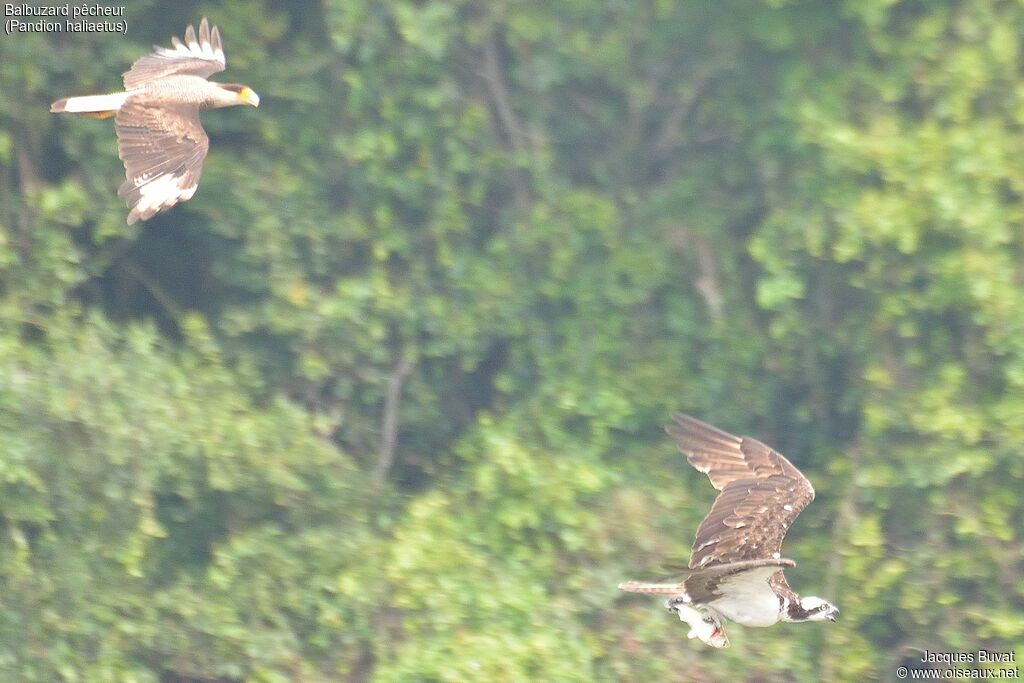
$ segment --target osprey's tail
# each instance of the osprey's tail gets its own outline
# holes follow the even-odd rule
[[[102,95],[83,96],[64,98],[58,100],[53,103],[50,110],[53,113],[60,113],[64,112],[81,114],[98,118],[108,118],[118,111],[128,98],[129,92],[121,92]]]
[[[671,583],[664,583],[633,581],[628,581],[618,584],[618,589],[627,592],[664,595],[678,595],[685,592],[683,585],[677,582]]]

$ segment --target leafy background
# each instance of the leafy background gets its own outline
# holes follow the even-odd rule
[[[1024,659],[1024,214],[1023,6],[994,0],[697,1],[633,0],[327,0],[290,5],[263,2],[131,2],[127,34],[15,34],[0,38],[0,665],[3,680],[192,683],[250,681],[886,681],[925,651],[1011,650]],[[697,644],[655,601],[617,593],[615,584],[686,553],[714,491],[679,455],[659,427],[678,409],[779,447],[812,478],[819,494],[786,543],[796,589],[831,598],[843,609],[840,623],[731,629],[733,648],[717,653]],[[47,104],[62,95],[114,91],[131,60],[205,15],[222,27],[230,68],[217,79],[251,84],[264,104],[204,114],[213,146],[195,199],[132,228],[115,193],[122,174],[110,123],[50,115]]]

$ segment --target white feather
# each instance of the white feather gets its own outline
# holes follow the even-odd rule
[[[165,48],[156,46],[154,52],[163,57],[175,59],[186,58],[196,58],[216,61],[226,65],[226,59],[222,48],[213,49],[211,42],[200,43],[197,39],[185,44],[175,36],[171,37],[173,48]]]
[[[132,210],[140,215],[144,215],[151,211],[157,211],[163,208],[169,207],[180,201],[185,201],[191,198],[198,187],[194,185],[187,187],[182,186],[186,181],[184,177],[171,174],[168,174],[157,178],[139,187],[139,198]]]
[[[760,627],[773,625],[780,620],[780,604],[779,597],[768,584],[768,579],[781,569],[777,566],[766,566],[744,571],[723,579],[716,590],[723,596],[706,603],[710,608],[728,619],[745,626],[756,626]]]
[[[64,105],[64,112],[99,112],[119,110],[129,96],[130,92],[121,92],[102,95],[80,96],[66,98]]]

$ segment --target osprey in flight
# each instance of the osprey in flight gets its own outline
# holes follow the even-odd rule
[[[623,591],[671,596],[665,605],[691,626],[690,636],[719,649],[730,645],[722,626],[723,617],[746,626],[769,626],[779,622],[835,621],[840,611],[822,598],[798,596],[788,585],[782,569],[795,566],[795,562],[781,557],[781,545],[788,528],[804,508],[815,498],[811,482],[781,454],[751,437],[737,437],[691,417],[676,413],[666,431],[678,441],[678,446],[692,466],[709,476],[713,486],[721,492],[699,527],[692,547],[689,569],[681,582],[661,583],[630,581],[618,585]]]
[[[210,82],[205,77],[225,69],[226,61],[218,28],[211,28],[204,17],[200,24],[198,39],[191,24],[187,29],[184,43],[172,36],[173,49],[155,47],[154,52],[137,60],[123,76],[125,92],[65,98],[52,103],[50,111],[79,113],[99,118],[114,116],[120,157],[126,169],[126,180],[118,189],[118,196],[126,196],[130,208],[127,224],[147,219],[179,202],[189,200],[196,191],[209,143],[198,116],[199,109],[224,107],[243,104],[259,106],[259,96],[247,86]]]

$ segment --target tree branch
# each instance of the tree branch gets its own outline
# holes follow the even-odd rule
[[[519,155],[528,154],[532,157],[528,136],[518,118],[511,104],[511,99],[504,78],[496,28],[492,28],[483,44],[483,60],[480,75],[490,95],[494,111],[502,127],[506,132],[508,140],[514,154]],[[517,168],[512,171],[515,184],[517,200],[522,208],[529,204],[529,190],[521,169]]]
[[[157,281],[150,277],[131,260],[123,260],[116,266],[122,271],[134,278],[152,295],[156,302],[160,305],[171,320],[180,325],[184,312],[183,308],[160,285]]]
[[[682,128],[700,102],[712,81],[708,74],[698,77],[689,96],[677,99],[668,114],[663,120],[658,132],[651,146],[652,156],[659,158],[673,154],[683,143]]]
[[[398,415],[402,389],[405,380],[415,367],[415,363],[408,353],[404,353],[393,369],[389,380],[384,402],[380,444],[378,461],[374,476],[375,484],[379,486],[385,481],[394,463],[398,430]]]

